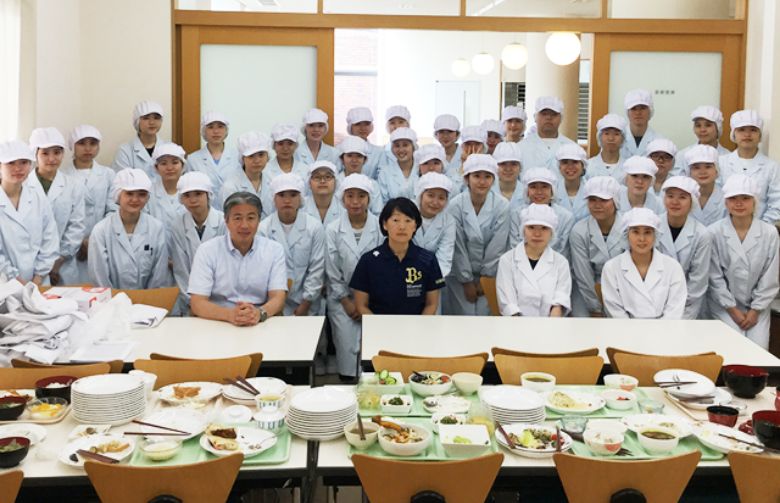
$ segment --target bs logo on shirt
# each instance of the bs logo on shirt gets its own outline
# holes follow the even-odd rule
[[[405,280],[407,284],[413,284],[421,280],[423,276],[422,272],[417,270],[415,267],[409,267],[405,269],[407,274]]]

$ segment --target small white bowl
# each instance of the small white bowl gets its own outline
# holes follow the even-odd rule
[[[461,458],[477,456],[483,454],[486,450],[490,448],[491,443],[488,429],[483,425],[440,425],[439,430],[440,440],[443,447],[448,456]]]
[[[452,380],[455,386],[461,394],[466,395],[472,394],[478,391],[483,381],[483,377],[479,374],[467,372],[459,372],[452,375]]]
[[[628,410],[634,407],[637,402],[637,398],[634,393],[620,389],[609,389],[602,392],[601,396],[606,402],[607,407],[614,410]]]
[[[432,374],[446,378],[446,382],[438,384],[423,384],[415,381],[417,378],[415,374],[410,375],[408,379],[412,392],[424,397],[436,395],[441,395],[447,393],[453,386],[451,375],[436,371],[421,371],[420,373],[425,375]]]
[[[179,451],[182,445],[181,441],[174,439],[167,438],[160,440],[145,440],[141,446],[141,451],[144,455],[146,457],[152,461],[165,461],[174,457]]]
[[[595,419],[589,419],[586,428],[587,429],[607,431],[612,431],[623,434],[628,430],[627,426],[617,419],[599,418]]]
[[[389,439],[385,435],[387,429],[383,429],[379,434],[379,443],[382,449],[389,454],[399,456],[414,456],[423,452],[430,444],[433,434],[427,429],[421,426],[415,425],[403,424],[402,426],[406,427],[415,431],[422,439],[418,442],[402,444],[394,442]]]
[[[449,425],[460,425],[466,424],[467,418],[464,414],[460,414],[447,412],[437,412],[432,415],[431,418],[434,433],[439,433],[439,425],[448,425],[447,423],[441,423],[442,419],[446,417],[455,418],[453,419],[457,422]]]
[[[538,392],[548,392],[554,390],[556,383],[556,377],[551,374],[540,372],[527,372],[521,375],[521,385],[525,388]]]
[[[413,397],[410,395],[385,394],[380,397],[380,407],[383,414],[394,415],[408,415],[411,410],[413,402]],[[404,401],[402,405],[394,405],[389,403],[389,401],[394,398],[399,398]]]
[[[250,422],[252,419],[252,411],[248,407],[241,405],[233,405],[224,409],[220,414],[219,421],[225,423],[241,423]]]
[[[638,385],[638,379],[632,376],[623,374],[608,374],[604,376],[604,383],[607,388],[614,389],[620,389],[626,391],[633,391]]]
[[[636,433],[640,444],[649,454],[663,454],[668,453],[677,447],[679,441],[679,437],[675,431],[667,428],[650,426],[641,429]],[[664,439],[652,438],[645,435],[649,432],[658,432],[672,437],[673,438]]]
[[[599,456],[611,456],[616,454],[620,449],[624,440],[624,435],[616,431],[601,429],[589,429],[584,432],[583,437],[585,443],[592,452]]]
[[[370,373],[366,372],[361,375],[359,382],[359,389],[375,392],[379,395],[386,394],[394,394],[401,393],[403,390],[405,385],[403,377],[400,372],[389,372],[389,375],[396,379],[396,384],[379,384],[378,373]]]
[[[344,432],[347,442],[358,450],[363,450],[367,449],[377,442],[380,429],[378,425],[369,421],[362,421],[364,430],[365,439],[360,438],[357,421],[356,421],[349,424],[344,427]]]

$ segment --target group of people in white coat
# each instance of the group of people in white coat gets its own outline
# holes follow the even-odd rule
[[[581,147],[558,131],[565,108],[558,97],[538,98],[531,126],[522,106],[506,106],[500,119],[462,128],[454,115],[437,116],[434,126],[435,144],[419,145],[407,107],[391,106],[385,115],[390,141],[385,147],[369,143],[375,121],[369,108],[352,108],[347,115],[348,137],[334,148],[323,141],[329,127],[327,114],[318,108],[306,112],[301,125],[279,124],[269,134],[244,132],[233,149],[227,141],[230,123],[223,113],[207,112],[200,121],[204,147],[187,155],[181,147],[158,137],[165,111],[158,103],[140,102],[133,111],[134,139],[120,147],[111,169],[96,162],[103,136],[92,125],[77,126],[66,139],[54,128],[34,129],[29,144],[13,140],[0,146],[0,275],[41,284],[89,284],[127,289],[179,286],[176,315],[218,313],[200,297],[229,310],[217,316],[237,324],[251,324],[274,314],[278,291],[287,291],[278,309],[286,315],[326,314],[330,319],[340,375],[356,376],[361,317],[348,284],[361,256],[384,242],[378,216],[387,200],[404,196],[416,202],[422,218],[413,243],[434,253],[446,282],[437,312],[455,315],[489,315],[484,279],[494,279],[501,314],[519,316],[599,316],[649,318],[718,318],[767,348],[771,302],[778,292],[778,234],[773,224],[780,220],[780,166],[759,152],[763,122],[756,112],[744,109],[731,115],[730,134],[737,147],[732,153],[720,146],[723,116],[714,106],[697,107],[690,116],[697,142],[680,151],[648,125],[653,114],[652,94],[639,89],[626,94],[626,115],[608,114],[596,123],[599,153],[590,159]],[[284,253],[287,284],[280,286],[277,273],[243,274],[245,258],[274,241]],[[222,253],[231,273],[206,287],[199,267],[217,268]],[[250,302],[241,300],[241,288],[223,291],[249,280],[265,282]],[[197,257],[202,243],[222,239],[224,246],[211,245],[209,259]],[[234,215],[222,212],[235,193],[242,197],[230,207]],[[191,288],[190,277],[198,277],[198,286]],[[247,240],[253,228],[259,241]]]

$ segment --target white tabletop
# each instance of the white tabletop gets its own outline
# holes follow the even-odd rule
[[[744,364],[768,367],[780,367],[780,360],[720,321],[710,320],[665,320],[565,318],[439,316],[404,316],[372,315],[363,317],[362,359],[367,362],[382,349],[405,354],[443,357],[488,352],[494,347],[541,353],[564,353],[598,346],[602,358],[607,360],[606,347],[614,347],[640,353],[678,355],[692,354],[714,351],[724,357],[724,364]]]

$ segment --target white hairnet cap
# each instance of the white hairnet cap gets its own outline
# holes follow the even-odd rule
[[[434,159],[438,159],[444,165],[446,161],[446,154],[444,148],[438,144],[427,144],[420,147],[414,154],[415,163],[419,165]]]
[[[740,195],[747,195],[752,197],[757,200],[759,199],[760,190],[758,185],[753,178],[743,174],[737,173],[728,177],[722,188],[724,199]]]
[[[142,169],[125,168],[118,172],[114,178],[112,189],[112,193],[114,201],[118,202],[120,193],[124,191],[131,191],[142,190],[150,193],[152,184],[150,179]]]
[[[156,164],[161,157],[165,156],[174,156],[184,162],[186,157],[186,153],[182,147],[172,142],[158,144],[155,148],[152,157],[152,161]]]
[[[31,162],[35,160],[35,155],[32,149],[25,143],[19,140],[14,140],[0,144],[0,163],[10,163],[19,160],[27,160]]]
[[[466,160],[463,166],[463,176],[466,176],[472,173],[480,171],[488,172],[495,177],[497,174],[497,162],[493,157],[487,154],[471,154]]]
[[[654,105],[652,95],[650,92],[644,89],[635,89],[627,92],[624,99],[624,106],[627,111],[638,105],[645,105],[649,107],[650,111],[650,117],[652,117],[654,113]]]
[[[655,163],[650,158],[635,155],[626,160],[623,165],[623,170],[627,175],[631,174],[648,175],[654,178],[658,170],[658,169]]]
[[[270,188],[273,195],[277,194],[284,191],[296,191],[300,193],[304,193],[304,181],[297,174],[291,173],[284,173],[275,177],[270,184]]]
[[[558,148],[556,154],[556,158],[558,161],[565,160],[581,161],[585,167],[587,161],[587,154],[582,147],[575,143],[567,143]]]
[[[700,195],[700,188],[698,183],[693,179],[687,176],[672,176],[666,180],[662,186],[662,191],[665,191],[670,188],[676,188],[684,191],[690,194],[694,199],[698,199]]]
[[[523,228],[530,225],[539,225],[547,227],[555,231],[558,224],[558,218],[555,212],[551,206],[532,203],[523,209],[521,211],[521,222]]]
[[[433,128],[435,133],[441,130],[447,130],[456,132],[460,131],[460,122],[456,116],[449,114],[443,114],[436,117]]]
[[[295,126],[288,124],[276,124],[272,129],[271,133],[271,137],[273,142],[278,142],[284,140],[289,140],[298,143],[299,135],[299,131]]]
[[[357,153],[367,157],[368,155],[368,145],[362,138],[355,136],[346,136],[338,146],[339,154],[340,156],[348,153]]]
[[[365,175],[357,173],[353,173],[344,178],[339,188],[339,199],[343,201],[343,195],[346,190],[351,189],[358,189],[367,192],[371,197],[373,190],[373,185],[370,178]]]
[[[411,115],[407,107],[402,105],[395,105],[389,107],[386,111],[385,118],[387,122],[394,118],[399,117],[410,123]]]
[[[327,113],[322,110],[317,108],[314,108],[309,110],[304,114],[303,119],[303,124],[301,128],[301,132],[305,132],[305,126],[312,124],[323,123],[325,126],[325,133],[327,133],[329,129],[329,125],[328,122],[329,118]]]
[[[519,106],[512,105],[504,107],[502,112],[501,119],[502,124],[508,120],[513,119],[518,119],[523,121],[527,121],[527,115],[524,109]]]
[[[538,113],[546,109],[548,109],[560,114],[562,114],[564,110],[564,105],[563,101],[559,98],[554,96],[542,96],[537,98],[535,104],[535,113]]]
[[[473,125],[464,127],[461,133],[461,143],[472,142],[478,142],[484,145],[487,141],[487,132],[480,126]]]
[[[492,154],[497,163],[510,162],[510,161],[521,162],[521,153],[517,143],[511,142],[502,142],[495,146],[494,152]]]
[[[84,124],[75,127],[71,132],[69,136],[69,146],[72,151],[75,144],[80,141],[86,138],[93,138],[98,141],[102,141],[102,136],[98,129],[93,126]]]
[[[599,134],[605,129],[611,128],[619,130],[622,134],[627,125],[625,118],[619,115],[612,113],[610,113],[605,115],[600,119],[596,123],[598,134]]]
[[[501,122],[497,120],[491,119],[484,119],[480,125],[480,127],[488,133],[494,133],[498,135],[503,138],[504,132]]]
[[[584,198],[595,197],[606,200],[611,199],[617,201],[620,189],[620,184],[612,176],[595,176],[585,181],[584,192]]]
[[[406,140],[410,141],[414,144],[416,149],[417,137],[415,131],[410,128],[406,127],[399,127],[392,132],[390,136],[390,143],[394,142],[398,140]]]
[[[238,147],[240,154],[244,157],[250,156],[258,152],[269,152],[270,148],[270,142],[268,137],[264,133],[250,131],[242,134],[238,139]]]
[[[702,118],[715,123],[719,134],[722,132],[723,116],[721,110],[713,106],[706,105],[695,108],[691,113],[691,120],[694,121],[699,118]]]
[[[633,208],[624,213],[621,220],[624,232],[625,231],[632,227],[644,226],[651,227],[657,231],[660,227],[661,222],[660,219],[653,210],[647,208],[640,207],[636,208]]]
[[[155,101],[144,100],[134,106],[132,119],[135,130],[137,131],[139,126],[139,119],[144,116],[154,113],[156,113],[163,117],[163,106]]]
[[[350,126],[362,122],[373,122],[373,115],[370,109],[366,107],[355,107],[350,109],[347,113],[346,118],[347,125]]]
[[[189,192],[200,191],[208,193],[209,197],[213,196],[211,179],[205,173],[197,171],[193,171],[184,174],[180,177],[177,183],[177,192],[180,200],[182,195]]]
[[[730,126],[731,130],[730,135],[731,140],[735,142],[735,130],[740,127],[749,126],[754,126],[763,131],[763,121],[758,112],[754,110],[746,109],[744,110],[740,110],[732,114],[730,120]]]
[[[331,171],[334,176],[338,173],[337,167],[331,162],[326,160],[317,160],[309,166],[308,174],[310,179],[315,171],[319,169],[327,169]]]
[[[648,156],[653,153],[658,152],[663,152],[668,154],[674,157],[678,151],[676,146],[671,140],[664,138],[657,138],[648,143],[646,150]]]
[[[448,176],[435,172],[429,172],[419,178],[415,187],[415,195],[418,201],[419,201],[423,192],[430,189],[444,189],[448,194],[452,192],[453,188],[452,182]]]
[[[59,147],[64,148],[66,146],[64,137],[59,131],[59,130],[53,127],[46,127],[42,128],[37,128],[32,131],[29,142],[30,147],[34,150],[41,148]]]
[[[542,167],[535,167],[527,170],[523,173],[522,180],[523,184],[527,187],[532,183],[540,182],[548,184],[554,187],[557,180],[556,175],[549,169]]]
[[[710,145],[697,144],[691,147],[685,154],[686,167],[696,163],[712,163],[717,165],[719,155],[718,150]]]
[[[223,123],[227,129],[229,127],[230,123],[226,115],[220,112],[214,111],[208,111],[201,117],[200,130],[201,136],[205,141],[205,131],[207,126],[212,123],[217,122]]]

